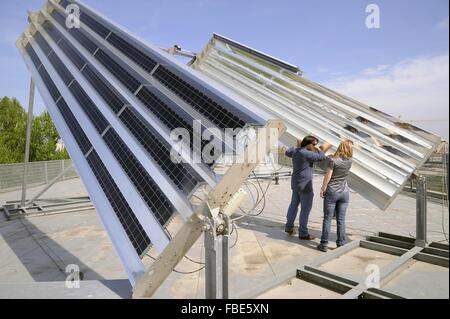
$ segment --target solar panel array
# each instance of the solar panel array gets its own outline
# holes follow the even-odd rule
[[[141,259],[153,242],[160,252],[171,239],[166,236],[165,228],[177,212],[185,218],[193,214],[190,198],[197,187],[202,184],[216,185],[216,178],[213,172],[214,163],[173,162],[170,151],[178,141],[173,141],[170,134],[173,129],[183,128],[194,134],[193,120],[200,120],[217,128],[241,128],[248,124],[264,124],[257,116],[246,111],[238,103],[205,82],[165,53],[141,42],[79,2],[66,0],[58,2],[49,2],[40,12],[30,15],[31,25],[17,43],[41,94],[91,197],[133,284],[143,268]],[[81,28],[68,28],[66,24],[67,14],[64,8],[70,4],[77,4],[81,10]],[[209,141],[202,141],[200,148],[191,140],[185,145],[198,155]],[[120,225],[122,230],[118,231],[115,225]]]

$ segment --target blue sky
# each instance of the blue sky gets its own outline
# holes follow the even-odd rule
[[[224,0],[186,0],[182,1],[154,0],[85,0],[84,2],[138,35],[159,46],[168,47],[177,44],[188,50],[200,52],[213,33],[216,32],[297,65],[304,70],[306,77],[336,89],[396,116],[409,120],[417,121],[418,125],[436,132],[448,140],[448,102],[449,0],[346,0],[246,1]],[[14,96],[26,105],[29,78],[25,67],[14,45],[15,40],[27,24],[26,9],[36,10],[42,6],[44,0],[3,1],[0,17],[0,95]],[[366,14],[365,9],[369,3],[379,4],[381,12],[381,29],[368,29],[365,25]],[[45,109],[39,98],[36,104],[36,114]]]

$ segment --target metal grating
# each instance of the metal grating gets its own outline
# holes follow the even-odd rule
[[[177,164],[172,161],[170,157],[171,146],[160,141],[164,140],[136,111],[131,108],[126,108],[121,115],[120,118],[130,131],[143,146],[174,183],[185,195],[189,195],[202,180],[188,164],[182,163]]]
[[[171,203],[160,189],[155,181],[151,177],[131,152],[129,148],[125,144],[117,134],[114,129],[110,128],[104,136],[104,139],[109,148],[113,153],[128,176],[161,225],[164,226],[170,219],[174,213],[174,209]]]
[[[120,190],[107,170],[96,151],[94,150],[87,158],[90,167],[114,210],[114,211],[138,255],[142,257],[145,253],[151,244],[151,242],[135,215],[120,191]]]

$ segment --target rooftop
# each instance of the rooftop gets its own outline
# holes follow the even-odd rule
[[[94,209],[77,212],[39,216],[31,216],[9,221],[0,213],[0,298],[130,298],[131,290],[126,275],[109,239]],[[281,179],[279,185],[271,184],[266,196],[266,207],[258,217],[246,217],[239,220],[230,240],[230,297],[258,297],[258,291],[273,284],[278,287],[259,296],[270,298],[337,298],[339,294],[300,280],[293,280],[298,267],[325,255],[316,249],[317,242],[300,242],[296,236],[289,236],[283,232],[286,213],[290,198],[290,185],[288,179]],[[380,231],[411,237],[415,235],[415,198],[402,193],[385,213],[356,193],[352,193],[347,218],[349,240],[357,240]],[[449,298],[448,268],[416,261],[404,268],[400,275],[386,283],[386,287],[407,297]],[[155,298],[204,298],[203,241],[201,237],[194,246],[157,292]],[[360,281],[368,265],[373,264],[381,267],[393,261],[395,256],[358,247],[346,255],[321,265],[336,274],[343,274]],[[448,209],[438,202],[428,202],[428,241],[448,243],[443,232],[443,225],[448,226]],[[45,198],[53,198],[88,196],[79,178],[59,182],[46,193]],[[69,289],[65,287],[66,267],[71,264],[78,265],[83,275],[80,289]],[[322,202],[317,195],[310,219],[311,234],[319,237],[321,230]],[[21,197],[19,191],[1,194],[2,201],[16,200]],[[144,259],[144,264],[149,265],[157,254],[152,248]],[[169,225],[169,232],[175,233],[181,222],[176,219]],[[38,187],[27,192],[30,197],[42,188]],[[317,190],[321,181],[321,177],[317,176],[314,181]],[[250,196],[243,208],[252,206]],[[267,188],[267,182],[263,182],[262,189]],[[335,236],[334,224],[331,235]]]

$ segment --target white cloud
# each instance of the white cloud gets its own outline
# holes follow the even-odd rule
[[[449,28],[449,17],[447,17],[441,21],[437,24],[437,28],[441,30],[448,30]]]
[[[327,85],[337,91],[354,98],[394,116],[399,116],[403,119],[413,121],[419,126],[430,131],[434,132],[448,140],[449,134],[448,128],[449,110],[449,53],[441,55],[420,57],[404,60],[394,65],[380,65],[364,70],[354,76],[331,79]]]

